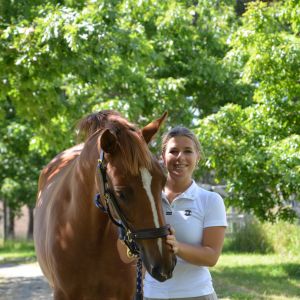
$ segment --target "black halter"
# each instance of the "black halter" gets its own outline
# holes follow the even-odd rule
[[[98,163],[98,167],[100,171],[100,180],[104,193],[103,197],[105,202],[105,207],[101,202],[101,195],[97,194],[95,199],[95,203],[97,207],[102,209],[105,212],[107,212],[112,222],[119,227],[120,227],[124,234],[123,240],[129,249],[132,255],[139,256],[139,249],[135,242],[136,240],[141,239],[153,239],[167,236],[170,232],[170,224],[157,228],[150,228],[137,230],[133,230],[129,227],[126,219],[122,212],[118,202],[115,196],[114,192],[109,185],[107,177],[106,169],[106,165],[104,161],[104,153],[101,149],[100,153],[100,157]],[[117,213],[120,219],[120,223],[113,217],[108,204],[111,204]]]
[[[106,165],[104,162],[104,153],[101,149],[100,153],[100,157],[98,161],[98,167],[100,172],[100,176],[101,190],[104,192],[102,200],[99,192],[95,198],[95,202],[96,206],[109,215],[112,222],[120,228],[120,237],[125,243],[129,250],[129,255],[134,256],[138,258],[136,269],[137,269],[136,288],[136,292],[134,300],[143,300],[142,283],[142,261],[140,255],[140,251],[138,246],[135,241],[138,239],[153,239],[167,236],[170,232],[170,224],[157,228],[143,229],[134,231],[129,227],[125,217],[122,212],[114,193],[110,186],[107,178]],[[111,213],[109,204],[111,204],[117,213],[120,219],[120,223],[115,219]],[[105,202],[105,206],[103,205],[103,201]]]

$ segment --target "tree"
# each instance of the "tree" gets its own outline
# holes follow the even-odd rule
[[[225,106],[217,113],[202,120],[198,134],[210,154],[206,163],[208,168],[215,169],[218,180],[225,179],[227,183],[230,196],[228,200],[230,204],[238,207],[245,211],[252,212],[263,220],[292,219],[296,216],[288,200],[293,196],[299,201],[300,187],[300,123],[299,114],[300,104],[299,97],[300,93],[299,76],[300,63],[299,19],[296,12],[300,9],[298,1],[275,2],[271,6],[261,2],[250,3],[243,19],[243,24],[234,35],[231,42],[232,49],[227,54],[226,61],[241,72],[240,80],[254,88],[253,103],[250,107],[244,108],[238,105],[230,104]]]
[[[36,122],[36,128],[46,147],[62,148],[69,144],[61,137],[67,134],[78,118],[94,109],[113,108],[119,110],[131,119],[146,122],[163,111],[169,109],[171,122],[178,122],[191,123],[195,114],[204,115],[216,110],[218,106],[223,105],[236,93],[235,101],[244,102],[247,95],[236,91],[244,90],[243,85],[233,84],[231,71],[221,62],[227,50],[226,39],[234,23],[234,10],[232,4],[207,1],[199,1],[196,6],[190,1],[149,1],[140,2],[134,1],[100,1],[88,2],[80,9],[69,6],[51,4],[31,7],[30,19],[24,18],[4,28],[1,36],[3,57],[0,62],[2,100],[8,97],[15,106],[18,115]]]
[[[0,145],[0,158],[1,162],[0,169],[0,197],[4,202],[4,208],[6,230],[5,231],[5,238],[14,238],[14,218],[19,214],[21,206],[26,205],[31,209],[35,206],[35,199],[37,191],[37,179],[40,170],[45,163],[45,161],[41,155],[31,147],[30,143],[33,139],[33,132],[30,124],[20,120],[15,114],[14,108],[9,102],[3,107],[6,111],[5,118],[1,120],[0,132],[1,136]]]
[[[112,108],[120,111],[130,119],[142,125],[168,109],[170,123],[193,123],[196,115],[206,115],[231,98],[228,94],[244,89],[243,85],[233,84],[231,72],[221,61],[227,50],[226,39],[235,23],[232,1],[223,2],[213,1],[167,1],[69,1],[12,1],[6,0],[0,8],[2,17],[0,21],[0,114],[2,118],[2,158],[8,162],[3,169],[1,181],[1,191],[12,211],[17,212],[20,205],[27,202],[32,205],[39,169],[55,153],[59,152],[74,143],[75,124],[83,115],[95,110]],[[236,92],[240,97],[236,97],[236,102],[244,102],[246,94]],[[8,119],[8,112],[11,108],[15,115]]]
[[[293,214],[285,202],[290,196],[299,194],[298,157],[299,119],[296,114],[299,109],[299,83],[297,79],[299,67],[299,5],[297,1],[251,2],[242,16],[235,15],[236,1],[183,0],[179,1],[136,0],[62,1],[6,1],[9,6],[0,6],[2,17],[0,21],[0,113],[3,136],[1,143],[3,159],[11,160],[12,170],[18,165],[24,164],[24,173],[16,169],[18,176],[3,167],[1,190],[9,197],[17,199],[18,191],[24,189],[22,178],[28,178],[28,186],[31,180],[37,180],[37,173],[28,174],[29,166],[37,170],[56,153],[75,143],[75,124],[82,116],[92,111],[104,109],[116,109],[134,122],[143,125],[166,110],[169,111],[168,125],[181,124],[198,129],[198,134],[209,154],[206,169],[216,171],[216,180],[226,180],[230,193],[230,203],[247,211],[252,211],[263,219],[292,218]],[[12,142],[26,144],[24,152],[14,149]],[[14,116],[8,120],[7,107],[13,108]],[[19,153],[23,159],[17,161]]]

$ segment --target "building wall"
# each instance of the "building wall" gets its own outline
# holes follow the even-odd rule
[[[15,237],[19,239],[26,239],[27,235],[27,231],[29,222],[29,212],[27,207],[23,206],[21,209],[20,214],[15,220]],[[3,203],[4,202],[0,201],[0,239],[4,239],[4,220]]]

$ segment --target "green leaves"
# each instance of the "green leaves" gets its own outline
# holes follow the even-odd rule
[[[49,3],[43,6],[32,6],[35,17],[6,27],[1,36],[4,56],[0,73],[2,98],[9,97],[15,106],[18,115],[35,123],[36,133],[44,140],[45,150],[51,148],[63,149],[56,130],[48,130],[57,127],[57,120],[63,114],[67,123],[66,128],[73,128],[74,123],[93,108],[113,108],[121,111],[129,118],[138,122],[142,115],[145,123],[165,110],[170,110],[169,119],[171,123],[180,119],[184,123],[191,123],[195,113],[206,114],[213,110],[221,103],[226,103],[230,97],[225,96],[229,91],[235,93],[236,89],[221,61],[227,47],[225,41],[232,23],[233,9],[227,5],[214,6],[208,1],[202,1],[200,6],[172,0],[168,1],[141,1],[91,2],[81,9],[75,8],[72,3],[69,7]],[[62,128],[61,135],[65,132]]]
[[[299,44],[299,38],[294,32],[292,20],[295,12],[300,6],[291,1],[284,4],[277,2],[270,5],[260,2],[249,3],[248,9],[243,18],[243,24],[234,35],[231,43],[232,49],[227,53],[226,62],[240,70],[241,81],[253,86],[253,105],[243,109],[239,106],[225,106],[215,115],[204,119],[201,123],[199,133],[204,145],[208,147],[210,155],[208,167],[215,167],[218,180],[226,178],[229,194],[228,203],[253,213],[263,220],[291,219],[295,217],[295,213],[291,207],[291,200],[298,199],[300,190],[299,116],[299,58],[300,51]]]
[[[290,201],[299,194],[300,180],[299,168],[300,164],[300,142],[299,135],[293,135],[286,138],[287,132],[283,130],[274,130],[273,125],[279,126],[279,122],[272,119],[268,110],[264,110],[262,106],[254,106],[243,110],[240,106],[229,105],[222,108],[216,115],[205,118],[201,123],[198,134],[208,157],[206,168],[216,170],[216,180],[222,180],[226,178],[229,194],[227,201],[228,205],[232,205],[253,213],[263,220],[292,219],[296,213],[291,209]]]
[[[256,214],[260,219],[274,221],[280,219],[290,220],[296,216],[291,207],[291,200],[298,200],[300,189],[300,178],[299,167],[300,163],[299,142],[299,98],[300,92],[299,80],[300,42],[295,30],[294,19],[295,12],[299,10],[299,5],[292,1],[268,3],[256,2],[249,3],[248,8],[242,19],[243,24],[234,34],[230,44],[232,48],[227,54],[225,62],[240,71],[240,81],[252,86],[254,104],[244,109],[239,106],[226,105],[216,115],[208,117],[200,123],[199,136],[205,146],[209,151],[208,168],[215,168],[218,180],[226,180],[229,192],[228,204],[233,205],[249,212]]]
[[[28,170],[39,168],[56,153],[72,145],[75,139],[75,126],[78,119],[94,110],[115,109],[142,126],[165,111],[169,112],[167,127],[180,124],[195,128],[203,144],[207,158],[204,170],[214,170],[218,182],[227,183],[230,194],[229,203],[248,211],[252,211],[262,219],[291,218],[290,210],[285,208],[290,198],[299,196],[298,151],[300,94],[299,75],[300,64],[299,35],[299,2],[290,0],[267,3],[259,1],[249,3],[242,18],[235,15],[235,1],[158,1],[154,0],[90,1],[24,1],[9,2],[10,10],[3,11],[0,27],[0,113],[3,138],[0,143],[2,159],[8,162],[2,178],[10,178],[9,186],[17,188],[11,181],[19,184],[22,176],[30,179]],[[22,165],[25,172],[15,169],[16,165]]]
[[[28,123],[21,123],[17,118],[7,119],[1,120],[0,158],[1,162],[0,173],[0,191],[1,199],[5,199],[8,203],[11,209],[16,212],[23,204],[33,205],[35,201],[35,197],[37,188],[37,180],[39,172],[43,164],[45,163],[38,151],[34,149],[30,149],[30,141],[33,137],[33,132]]]

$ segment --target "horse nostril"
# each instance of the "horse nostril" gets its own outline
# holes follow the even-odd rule
[[[155,274],[161,273],[159,271],[159,267],[158,266],[154,266],[152,269],[152,273]]]
[[[168,274],[161,274],[161,275],[164,280],[164,281],[170,278],[170,275]]]
[[[172,274],[172,271],[166,272],[166,273],[158,266],[156,266],[152,268],[151,273],[152,276],[159,281],[162,282],[170,278],[171,278]]]

